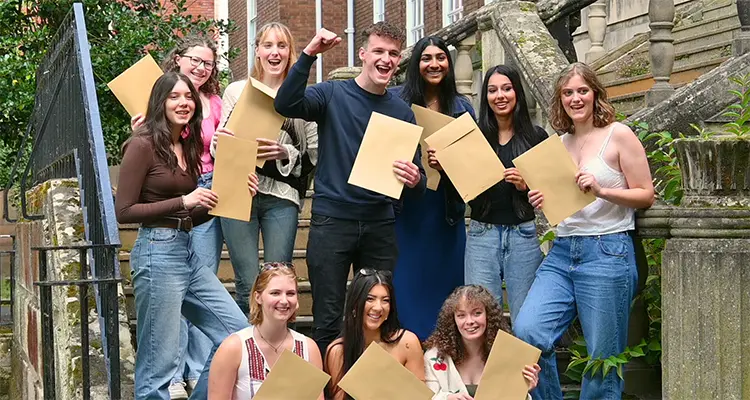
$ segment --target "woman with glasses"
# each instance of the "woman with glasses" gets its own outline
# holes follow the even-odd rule
[[[372,342],[376,342],[417,377],[424,382],[424,365],[422,348],[419,340],[415,334],[402,328],[399,322],[391,272],[383,270],[362,269],[354,277],[347,292],[344,311],[344,324],[340,337],[328,346],[325,359],[326,370],[331,376],[329,391],[332,400],[349,400],[353,398],[338,387],[338,383]]]
[[[299,307],[297,277],[292,263],[275,263],[264,263],[252,289],[252,299],[249,304],[251,326],[234,333],[223,342],[217,351],[213,360],[209,377],[209,399],[224,399],[245,400],[253,398],[285,348],[322,370],[321,355],[315,342],[310,338],[288,328],[288,324],[294,321]],[[323,400],[322,391],[318,399]]]

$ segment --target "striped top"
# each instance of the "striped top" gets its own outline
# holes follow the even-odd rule
[[[233,394],[233,400],[245,400],[252,399],[255,395],[271,369],[268,365],[254,337],[254,327],[250,326],[239,331],[233,334],[240,337],[243,344],[243,356],[237,372],[237,377]],[[309,362],[309,349],[307,338],[303,335],[295,331],[290,329],[290,332],[294,340],[293,348],[289,349],[305,360]]]

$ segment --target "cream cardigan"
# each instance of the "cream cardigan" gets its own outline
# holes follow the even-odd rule
[[[450,357],[437,358],[437,348],[431,348],[425,352],[424,356],[425,372],[425,384],[436,394],[431,398],[434,400],[446,400],[449,395],[457,393],[461,393],[468,394],[466,387],[454,363]],[[527,400],[532,400],[531,395],[527,395]]]

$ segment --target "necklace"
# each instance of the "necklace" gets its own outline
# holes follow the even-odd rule
[[[289,334],[289,333],[288,329],[286,334],[280,343],[276,346],[275,346],[265,339],[260,329],[257,329],[258,332],[262,340],[266,343],[273,349],[275,353],[278,353],[279,349],[283,344]]]
[[[430,108],[433,104],[437,103],[438,99],[436,99],[426,104],[426,108]]]
[[[583,142],[579,147],[578,149],[579,155],[579,168],[580,166],[580,162],[583,158],[582,150],[586,144],[588,140],[592,134],[592,132],[589,132]]]

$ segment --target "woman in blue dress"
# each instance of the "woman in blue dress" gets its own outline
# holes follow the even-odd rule
[[[455,288],[464,284],[464,254],[466,239],[464,216],[465,204],[437,162],[432,157],[429,166],[440,171],[441,179],[436,191],[427,190],[423,197],[416,199],[406,199],[397,204],[396,229],[399,255],[394,274],[394,283],[400,316],[404,328],[413,332],[424,341],[434,329],[438,314],[443,302]],[[458,93],[455,81],[454,68],[447,45],[440,37],[430,36],[421,39],[414,45],[411,59],[407,67],[405,84],[392,90],[409,104],[415,104],[452,117],[457,117],[467,112],[475,119],[474,111],[469,100]]]

